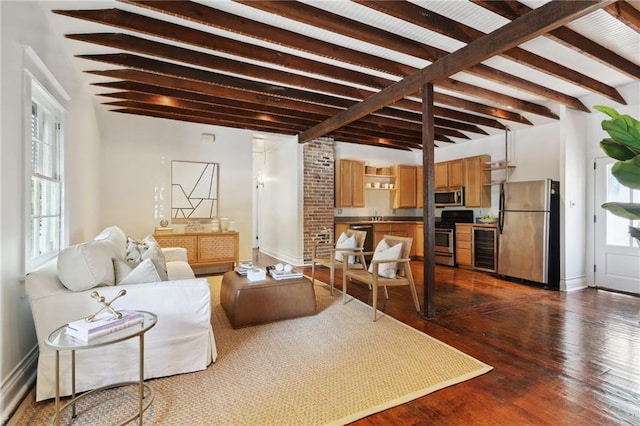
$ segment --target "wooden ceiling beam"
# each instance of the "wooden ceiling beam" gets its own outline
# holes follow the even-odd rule
[[[626,1],[620,0],[613,4],[606,6],[604,10],[634,30],[640,33],[640,10],[632,6]]]
[[[101,34],[67,34],[67,38],[135,52],[238,74],[248,75],[254,78],[281,82],[287,85],[295,85],[360,100],[376,92],[364,89],[358,90],[351,85],[331,84],[321,80],[228,59],[178,47],[123,34],[99,33]],[[441,84],[448,89],[476,97],[486,98],[510,108],[534,113],[548,118],[559,119],[549,108],[533,103],[524,101],[454,80],[447,79]],[[454,106],[483,114],[492,115],[493,108],[487,106],[479,107],[477,102],[466,103],[463,99],[448,95],[443,97],[436,93],[436,102],[447,104],[448,100],[455,100]],[[496,116],[525,124],[531,124],[530,121],[512,111],[496,108]],[[407,100],[404,107],[421,112],[420,102]],[[352,82],[365,86],[372,83],[367,76],[362,79],[352,78]],[[374,86],[379,89],[387,86],[395,81],[383,79],[384,84],[380,82]],[[315,73],[315,67],[305,66],[300,71]],[[96,55],[81,55],[85,59],[102,60]],[[109,62],[109,57],[116,58],[112,53],[111,56],[103,55],[103,61]],[[126,62],[116,62],[112,59],[110,63],[129,66]],[[403,108],[402,103],[397,106]]]
[[[550,2],[498,29],[480,38],[440,60],[379,92],[356,105],[338,114],[301,134],[299,140],[305,142],[319,137],[375,111],[419,90],[423,84],[433,81],[460,71],[475,63],[479,63],[484,60],[547,32],[552,29],[595,10],[610,4],[613,0],[603,0],[599,1],[569,2]]]
[[[239,120],[235,120],[231,121],[211,119],[176,113],[153,111],[131,108],[117,108],[110,111],[116,112],[144,116],[167,119],[220,126],[256,131],[260,131],[283,134],[294,135],[296,134],[289,129],[283,129],[269,125],[246,125]]]
[[[106,77],[127,80],[120,81],[92,83],[96,86],[122,90],[140,91],[185,99],[199,100],[205,102],[216,102],[211,99],[229,99],[228,103],[232,105],[235,101],[240,101],[260,107],[271,109],[281,108],[315,114],[321,114],[328,118],[344,109],[269,95],[257,95],[251,92],[172,77],[164,76],[137,70],[108,70],[104,71],[89,71],[89,73]],[[502,130],[507,127],[495,120],[445,108],[438,108],[440,115],[451,116],[453,120],[460,120]],[[392,113],[401,118],[395,125],[402,127],[407,126],[407,120],[412,120],[421,124],[421,115],[404,111],[387,108],[379,110],[385,114]],[[383,119],[387,116],[370,115],[362,120],[368,120],[379,125],[390,125]],[[450,121],[436,119],[436,125],[444,127],[450,127]],[[466,127],[458,130],[472,131]]]
[[[322,81],[303,76],[294,75],[300,83],[310,87],[315,92],[310,92],[287,86],[281,86],[244,79],[227,75],[125,53],[86,55],[77,55],[77,57],[156,73],[215,84],[272,94],[279,92],[284,96],[297,99],[306,99],[311,101],[312,96],[317,103],[345,108],[355,102],[366,98],[377,92],[336,84],[328,84]],[[515,112],[488,106],[442,94],[438,94],[434,97],[439,102],[523,124],[532,124],[525,117]],[[274,80],[287,84],[296,79],[289,73],[264,68],[266,76]],[[421,109],[421,103],[407,99],[402,99],[395,103],[398,108],[404,108],[416,111]],[[221,65],[226,71],[237,72],[251,68],[263,68],[236,62],[236,67],[225,67]],[[254,77],[259,75],[259,70],[254,70]],[[323,89],[328,95],[318,92]],[[197,64],[204,67],[204,62]],[[340,98],[330,96],[336,94]],[[220,63],[226,62],[221,59]]]
[[[326,115],[312,114],[272,107],[259,109],[254,105],[235,101],[235,106],[231,106],[229,100],[222,99],[214,104],[206,102],[169,97],[165,95],[126,91],[128,92],[106,93],[98,95],[136,103],[136,108],[141,109],[143,104],[162,106],[168,106],[185,110],[199,111],[211,114],[216,113],[220,115],[252,118],[257,120],[266,119],[271,122],[289,123],[292,119],[296,124],[302,124],[308,127],[329,117]],[[374,124],[366,123],[361,120],[351,126],[357,132],[368,135],[375,131],[381,137],[394,138],[405,138],[415,143],[420,141],[420,125],[414,126],[411,122],[411,128],[403,128],[395,126],[378,126]],[[448,135],[465,139],[470,139],[465,135],[451,129],[436,127],[434,131],[439,135]],[[124,103],[104,102],[105,105],[128,107],[133,107],[132,103]],[[399,121],[393,124],[399,124]]]
[[[236,0],[237,2],[291,19],[328,30],[383,47],[397,51],[432,62],[442,59],[450,53],[400,36],[341,16],[315,7],[297,2],[277,1],[270,1]],[[459,70],[501,83],[526,92],[536,94],[585,112],[590,110],[576,98],[503,71],[479,63]],[[589,84],[589,89],[611,99],[623,99],[616,89],[605,85],[593,79],[583,76],[580,84]],[[541,67],[541,61],[539,57],[537,66]],[[437,79],[434,84],[439,84]]]
[[[405,1],[386,1],[354,0],[358,3],[381,12],[406,21],[465,43],[469,43],[487,33],[481,31],[426,9],[416,4]],[[503,52],[501,56],[536,69],[546,74],[563,80],[604,96],[617,102],[625,102],[617,90],[599,81],[577,71],[554,62],[519,47],[516,47]],[[636,67],[640,71],[640,67]]]
[[[289,31],[280,29],[223,12],[201,4],[183,1],[160,2],[156,1],[132,0],[124,0],[124,2],[147,8],[152,10],[169,14],[216,28],[222,29],[272,43],[276,43],[295,49],[359,66],[389,73],[393,75],[404,77],[416,71],[414,68],[378,57],[353,50],[308,37]],[[561,93],[523,79],[493,70],[494,76],[498,81],[579,110],[590,111],[578,99]],[[482,72],[483,77],[492,79],[490,68],[478,65],[477,69]],[[261,6],[263,2],[247,2],[248,6],[257,7]],[[404,72],[393,72],[402,68]]]
[[[587,38],[565,26],[549,31],[545,36],[587,56],[628,76],[635,79],[640,79],[640,66],[624,58],[603,46]],[[513,20],[533,10],[522,3],[515,1],[483,0],[470,0],[475,3],[507,19]],[[608,6],[602,9],[611,13],[612,10],[616,10],[620,2]],[[636,14],[640,15],[640,12],[636,11]]]

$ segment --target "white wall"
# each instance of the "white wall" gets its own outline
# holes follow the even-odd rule
[[[1,1],[0,5],[1,15],[1,70],[0,179],[0,288],[2,320],[0,327],[1,340],[0,367],[2,418],[3,423],[34,379],[36,353],[36,339],[29,305],[24,290],[24,229],[26,225],[23,208],[26,176],[23,171],[25,137],[30,140],[29,125],[24,121],[23,112],[30,110],[30,99],[23,99],[23,85],[26,46],[30,46],[71,98],[65,105],[67,117],[64,128],[66,175],[66,218],[70,224],[69,235],[72,240],[94,234],[99,228],[98,183],[97,165],[99,138],[92,100],[85,92],[86,87],[79,73],[72,67],[61,36],[54,33],[48,24],[49,11],[43,11],[39,3]],[[44,80],[45,71],[36,68],[31,60],[30,68],[53,95],[60,96],[53,85]]]
[[[259,223],[259,232],[260,250],[283,261],[296,265],[303,264],[303,194],[303,146],[298,143],[297,137],[283,137],[279,140],[268,141],[264,146],[262,170],[264,186],[258,189],[260,200]]]
[[[153,232],[159,224],[160,218],[156,212],[156,207],[163,207],[166,217],[170,217],[171,187],[171,160],[212,162],[219,163],[219,198],[218,217],[227,217],[236,222],[236,227],[240,235],[240,260],[252,260],[252,133],[247,131],[200,124],[118,113],[102,110],[100,114],[102,131],[101,168],[102,183],[100,193],[100,203],[103,208],[100,219],[103,226],[115,224],[122,228],[126,234],[139,239]],[[201,133],[215,134],[215,142],[209,143],[201,141]],[[163,187],[164,201],[156,201],[156,193]],[[183,231],[185,224],[171,224],[176,232]]]

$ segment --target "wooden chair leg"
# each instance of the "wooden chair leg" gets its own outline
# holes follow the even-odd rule
[[[312,285],[315,285],[315,260],[312,260]]]
[[[414,281],[410,266],[406,264],[405,271],[407,272],[405,272],[409,280],[409,284],[416,309],[419,314],[420,310],[420,306]]]
[[[347,300],[347,287],[348,279],[346,273],[346,268],[343,267],[343,304],[346,304]]]
[[[335,271],[335,267],[332,260],[332,262],[330,268],[330,293],[333,297],[334,293],[334,287]]]
[[[372,303],[373,311],[373,321],[375,322],[377,319],[377,306],[378,288],[377,281],[376,283],[374,279],[373,287],[373,291],[372,295],[373,299]]]

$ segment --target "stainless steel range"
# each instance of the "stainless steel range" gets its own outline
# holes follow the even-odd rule
[[[474,219],[474,215],[473,210],[452,210],[444,209],[441,214],[441,220],[435,222],[435,240],[434,244],[435,258],[435,263],[444,265],[455,266],[455,223],[473,223]]]

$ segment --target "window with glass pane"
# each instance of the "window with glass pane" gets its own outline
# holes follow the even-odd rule
[[[630,220],[616,216],[607,211],[606,214],[606,237],[607,245],[611,245],[629,247],[635,247],[635,241],[630,235],[628,231],[629,226],[640,226],[640,220]],[[607,202],[615,202],[636,203],[640,202],[640,191],[631,189],[621,185],[611,173],[613,164],[606,165],[607,187]]]
[[[59,251],[61,238],[62,196],[61,197],[62,185],[60,171],[60,154],[59,121],[56,116],[57,111],[47,107],[46,102],[41,102],[34,96],[31,109],[31,198],[30,255],[32,264],[39,264],[38,259],[46,258]]]

